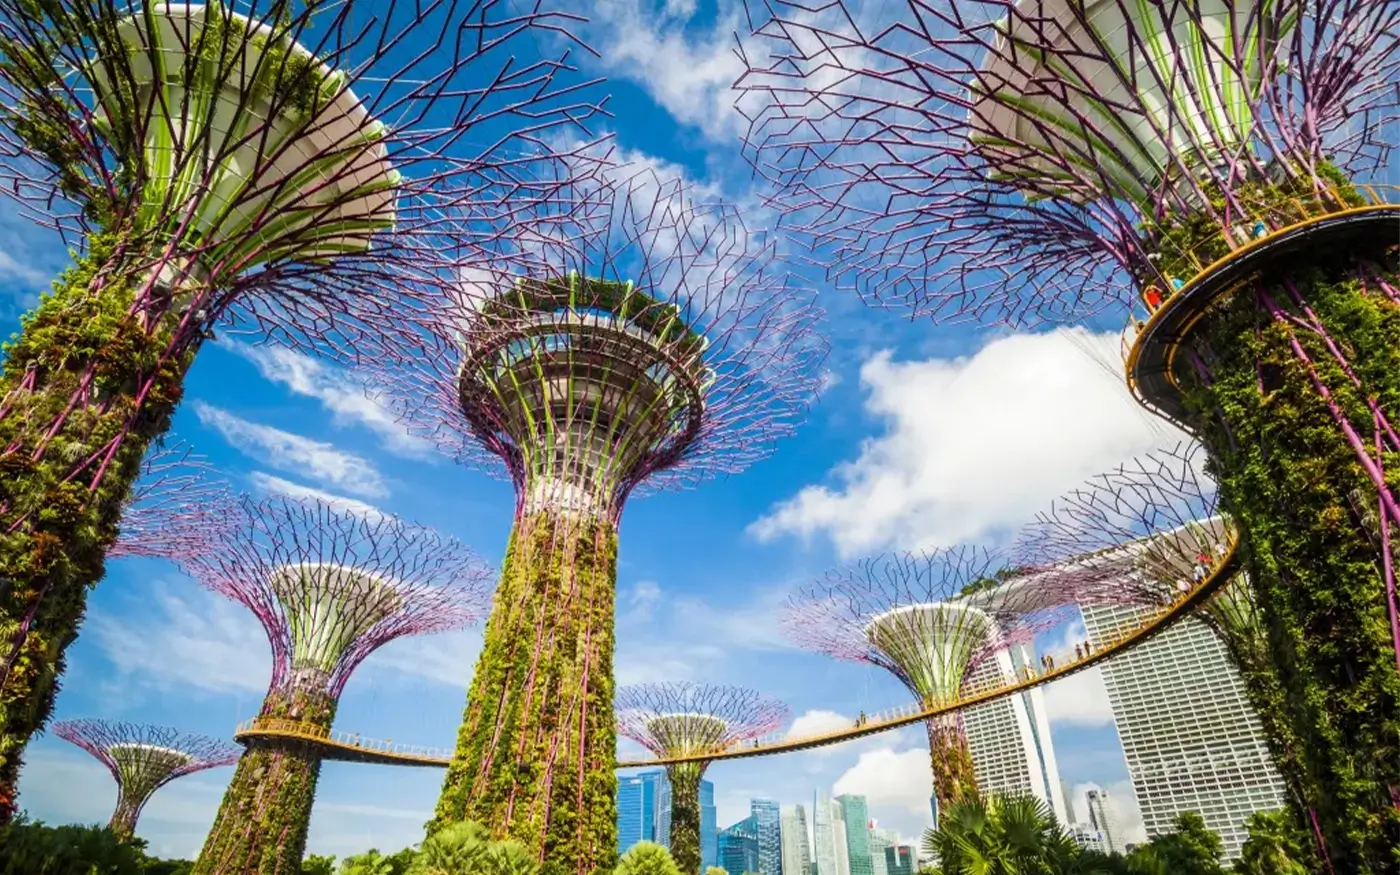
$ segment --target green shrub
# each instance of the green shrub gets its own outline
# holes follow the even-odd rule
[[[659,845],[649,842],[639,842],[620,858],[615,870],[615,875],[681,875],[680,870],[668,851]]]

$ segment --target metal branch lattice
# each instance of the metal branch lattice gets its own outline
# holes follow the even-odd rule
[[[1303,203],[1303,215],[1338,209],[1345,198],[1322,165],[1325,160],[1360,182],[1387,166],[1400,115],[1400,9],[1378,0],[1279,0],[1244,5],[1208,0],[1145,6],[1121,0],[1084,4],[1053,0],[916,0],[876,5],[752,0],[739,107],[751,122],[745,149],[755,167],[774,184],[774,200],[798,234],[815,246],[831,279],[876,303],[910,307],[929,316],[1027,324],[1081,318],[1106,308],[1127,309],[1148,286],[1171,290],[1174,277],[1158,269],[1164,257],[1210,263],[1205,251],[1179,251],[1181,218],[1196,215],[1214,227],[1226,251],[1298,219],[1294,210],[1261,201],[1258,182],[1281,186]]]
[[[1062,621],[1066,594],[1051,586],[1002,585],[1027,570],[1015,571],[1003,555],[969,545],[924,553],[881,556],[864,560],[853,567],[833,572],[793,597],[784,623],[789,639],[803,648],[842,659],[875,665],[895,675],[922,704],[930,706],[955,701],[965,680],[983,661],[1000,651]]]
[[[232,764],[237,761],[242,749],[231,742],[159,726],[92,719],[57,722],[53,727],[54,734],[82,748],[104,764],[118,784],[118,801],[109,826],[123,839],[131,839],[142,808],[160,787],[177,778],[203,770]]]
[[[108,559],[126,557],[162,558],[180,561],[207,547],[211,537],[219,537],[237,525],[237,504],[226,482],[216,477],[213,466],[201,457],[195,455],[184,441],[171,441],[153,449],[142,462],[140,476],[134,485],[121,519],[119,537],[107,554]]]
[[[674,682],[633,685],[620,688],[615,699],[618,732],[661,756],[687,754],[706,751],[722,751],[781,729],[790,716],[790,709],[777,699],[742,687]]]
[[[314,500],[272,499],[257,503],[245,498],[242,503],[244,522],[240,530],[209,543],[206,550],[184,562],[187,569],[204,587],[246,605],[258,618],[267,633],[273,652],[272,690],[294,689],[338,696],[356,666],[374,650],[395,638],[457,629],[478,621],[486,612],[493,572],[465,546],[432,530],[390,517],[367,517]]]
[[[825,347],[814,331],[819,314],[811,291],[799,288],[781,263],[774,241],[746,227],[737,209],[703,201],[677,181],[623,169],[601,180],[569,185],[559,204],[543,203],[527,214],[499,219],[495,237],[517,241],[506,263],[526,264],[523,275],[504,270],[462,269],[462,283],[420,338],[426,350],[408,365],[379,369],[384,394],[403,420],[465,462],[505,465],[517,488],[521,515],[546,509],[615,522],[629,493],[643,484],[658,489],[740,469],[766,453],[773,440],[791,431],[818,389]],[[493,218],[483,215],[460,219],[474,227]]]

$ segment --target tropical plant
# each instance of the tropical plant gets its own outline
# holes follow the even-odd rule
[[[649,842],[639,842],[620,858],[615,870],[615,875],[681,875],[680,870],[672,858],[668,850],[659,845]]]
[[[1224,875],[1225,871],[1220,861],[1223,854],[1223,843],[1218,835],[1207,828],[1201,815],[1195,812],[1183,812],[1173,820],[1174,832],[1156,836],[1142,850],[1142,856],[1149,859],[1154,857],[1162,862],[1165,872],[1171,875]],[[1130,863],[1138,866],[1137,858],[1140,854],[1136,853],[1130,857]],[[1155,875],[1155,871],[1145,868],[1142,875]],[[1144,861],[1141,866],[1149,865]]]
[[[478,823],[467,821],[441,829],[425,840],[407,870],[410,875],[538,875],[540,867],[539,862],[531,857],[522,844],[514,841],[493,841],[487,828]],[[382,875],[378,870],[366,870],[365,875]],[[404,855],[401,851],[394,859],[400,858]],[[385,873],[394,871],[386,868]]]
[[[705,869],[704,875],[728,875],[728,871],[722,867],[716,866],[710,866]]]
[[[145,841],[138,838],[124,841],[110,827],[70,825],[51,827],[21,815],[7,827],[0,827],[0,875],[158,875],[187,875],[193,863],[181,860],[163,860],[145,856]]]
[[[332,856],[326,856],[310,854],[301,862],[301,875],[334,875],[336,858]]]
[[[1114,869],[1101,863],[1101,855],[1088,856],[1060,826],[1053,814],[1042,800],[1030,795],[1010,795],[970,800],[950,806],[941,817],[938,828],[925,831],[922,850],[940,861],[936,870],[941,875],[1099,875],[1112,875]]]
[[[1246,822],[1248,837],[1233,868],[1235,875],[1310,875],[1313,858],[1311,839],[1289,815],[1286,809],[1268,812],[1255,812]]]

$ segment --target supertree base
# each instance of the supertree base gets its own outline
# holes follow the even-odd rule
[[[104,554],[117,537],[122,510],[150,442],[165,432],[182,394],[183,377],[193,351],[178,348],[178,314],[170,307],[165,316],[134,316],[151,270],[130,268],[133,259],[112,239],[89,240],[89,254],[58,281],[6,350],[0,377],[0,824],[12,817],[20,758],[30,736],[44,726],[51,709],[64,650],[76,637],[89,590],[102,576]]]
[[[613,697],[613,666],[617,536],[615,526],[608,520],[579,520],[542,512],[516,521],[457,741],[430,832],[466,819],[489,825],[494,836],[520,841],[543,861],[543,875],[611,871],[616,859],[615,773],[616,749]]]
[[[955,713],[931,718],[925,723],[928,736],[933,776],[933,787],[940,818],[951,806],[977,800],[979,794],[972,756],[961,717]]]
[[[1236,259],[1225,259],[1212,271],[1229,281],[1192,284],[1195,293],[1167,303],[1137,343],[1138,378],[1154,356],[1166,366],[1134,384],[1147,402],[1193,431],[1210,453],[1210,472],[1220,483],[1221,505],[1240,526],[1248,569],[1282,689],[1283,707],[1309,785],[1326,851],[1336,871],[1400,872],[1400,635],[1392,538],[1400,516],[1400,438],[1389,420],[1400,413],[1400,281],[1396,261],[1396,212],[1380,208],[1351,212],[1373,220],[1347,225],[1327,216],[1248,248]]]
[[[671,820],[669,836],[669,851],[683,875],[699,875],[702,863],[702,852],[700,839],[701,817],[699,794],[705,763],[680,763],[668,767],[667,772],[671,803]]]
[[[192,870],[192,875],[300,875],[321,759],[316,751],[293,740],[278,739],[254,743],[241,757],[204,846]],[[329,730],[337,706],[334,698],[324,693],[273,692],[266,698],[261,717],[296,720]]]

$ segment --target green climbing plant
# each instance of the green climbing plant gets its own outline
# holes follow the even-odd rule
[[[617,544],[616,529],[607,521],[566,520],[544,512],[518,521],[511,539],[451,763],[429,835],[458,822],[472,819],[488,826],[494,836],[518,840],[543,860],[542,875],[561,875],[610,869],[616,859],[615,770],[612,663]]]

